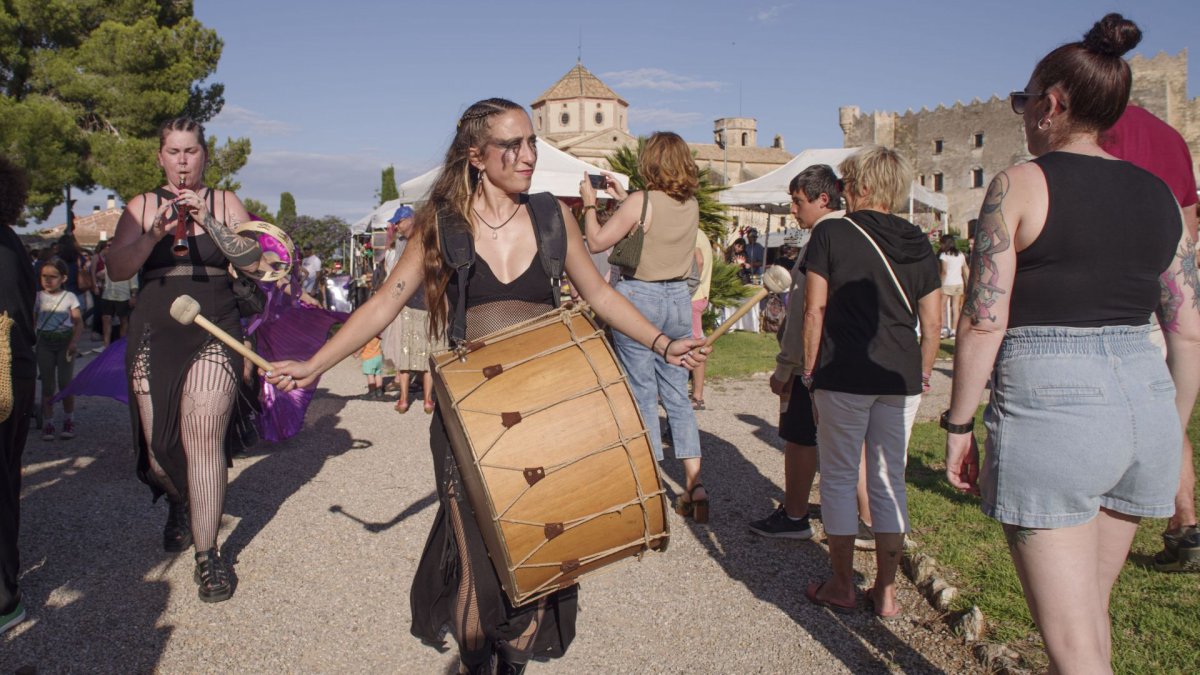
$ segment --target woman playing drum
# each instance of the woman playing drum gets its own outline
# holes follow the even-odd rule
[[[439,211],[467,222],[474,236],[475,258],[466,299],[468,340],[539,315],[553,308],[555,288],[539,262],[538,244],[526,196],[537,161],[536,137],[528,114],[514,102],[494,98],[475,103],[463,114],[428,203],[418,212],[414,236],[380,292],[376,293],[314,357],[304,362],[279,361],[266,377],[285,390],[311,385],[317,376],[346,357],[389,324],[423,283],[429,303],[431,330],[436,334],[445,333],[449,304],[457,302],[455,279],[439,248]],[[412,586],[413,633],[429,644],[441,645],[447,625],[459,644],[461,664],[470,672],[491,672],[494,653],[499,659],[501,672],[520,672],[532,656],[561,657],[574,636],[575,589],[565,590],[516,609],[508,602],[488,558],[475,518],[462,490],[439,407],[432,421],[431,441],[440,507]],[[597,274],[571,211],[560,205],[567,237],[566,271],[573,285],[606,322],[670,362],[690,368],[705,360],[709,350],[696,338],[663,335]]]

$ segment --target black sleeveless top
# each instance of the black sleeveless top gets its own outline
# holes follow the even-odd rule
[[[1182,235],[1181,213],[1167,185],[1150,173],[1128,162],[1063,152],[1052,152],[1033,160],[1045,174],[1049,198],[1045,227],[1031,246],[1018,253],[1008,327],[1033,326],[1092,327],[1147,324],[1160,299],[1159,275],[1169,267]]]
[[[554,308],[552,285],[537,253],[533,256],[527,268],[507,285],[499,280],[484,258],[477,254],[468,276],[466,328],[468,340],[473,340],[522,321],[534,318]],[[447,293],[452,305],[458,296],[457,277],[452,273]]]

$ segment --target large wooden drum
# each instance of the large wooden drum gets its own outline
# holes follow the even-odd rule
[[[437,397],[465,488],[503,588],[514,605],[524,604],[572,584],[581,577],[623,558],[665,548],[669,539],[665,492],[635,399],[604,335],[580,307],[565,307],[470,343],[464,360],[451,350],[430,357]]]

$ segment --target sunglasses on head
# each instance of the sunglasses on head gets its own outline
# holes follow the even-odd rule
[[[1047,92],[1036,92],[1014,91],[1009,94],[1011,108],[1015,114],[1020,115],[1024,113],[1031,99],[1039,99],[1044,96]]]

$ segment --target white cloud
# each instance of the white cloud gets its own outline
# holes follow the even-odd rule
[[[269,151],[254,150],[246,166],[234,178],[243,184],[238,196],[257,199],[273,209],[278,207],[280,193],[287,191],[295,197],[299,214],[315,216],[336,215],[352,223],[376,207],[374,192],[380,187],[380,172],[390,164],[395,164],[398,184],[424,170],[385,160],[374,154],[327,154],[281,150]]]
[[[630,111],[630,123],[639,126],[651,126],[669,129],[689,126],[703,120],[702,112],[683,112],[660,108],[644,108],[632,107]]]
[[[252,110],[240,106],[227,104],[223,107],[221,112],[212,120],[210,124],[228,128],[229,132],[256,135],[285,135],[293,133],[300,129],[296,126],[283,121],[268,118]]]
[[[726,84],[720,81],[700,80],[689,76],[676,74],[659,68],[641,68],[639,69],[602,73],[600,77],[611,87],[617,90],[628,89],[647,89],[665,91],[684,91],[702,89],[719,90]]]
[[[791,7],[794,3],[786,3],[779,5],[772,5],[766,9],[757,11],[752,15],[752,19],[759,22],[768,22],[773,20],[778,17],[783,10]]]

